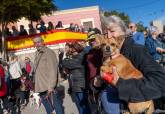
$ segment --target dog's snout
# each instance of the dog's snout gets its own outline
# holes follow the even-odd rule
[[[106,46],[105,48],[107,52],[110,52],[110,46]]]

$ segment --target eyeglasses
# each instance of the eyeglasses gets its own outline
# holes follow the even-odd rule
[[[90,38],[89,42],[94,42],[95,40],[95,38],[91,39]]]

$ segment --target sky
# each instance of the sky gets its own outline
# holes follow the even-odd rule
[[[136,23],[140,21],[142,21],[145,26],[149,26],[149,24],[152,20],[159,19],[163,21],[165,25],[165,0],[55,0],[55,3],[59,10],[63,10],[77,8],[92,6],[98,5],[100,9],[100,10],[104,10],[109,11],[116,10],[120,12],[124,12],[124,13],[128,14],[131,20],[131,21]]]

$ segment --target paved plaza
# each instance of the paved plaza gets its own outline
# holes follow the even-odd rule
[[[78,114],[77,108],[76,108],[74,103],[72,102],[71,98],[67,92],[68,85],[67,81],[65,81],[61,84],[64,85],[65,89],[65,94],[64,105],[63,103],[65,114]],[[37,108],[36,110],[34,106],[30,107],[29,105],[23,110],[22,110],[21,114],[46,114],[45,110],[43,106],[42,104],[41,106],[37,111]]]

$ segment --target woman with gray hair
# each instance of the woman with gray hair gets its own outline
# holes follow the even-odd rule
[[[116,24],[116,28],[117,26],[118,25],[121,29],[122,33],[123,31],[123,35],[126,34],[124,35],[128,34],[127,35],[131,33],[131,31],[129,31],[129,30],[123,21],[118,17],[114,15],[108,17],[102,16],[101,15],[101,20],[103,24],[103,26],[107,29],[111,28],[112,26],[112,25]]]
[[[143,78],[137,79],[129,79],[125,80],[120,77],[119,76],[117,72],[116,67],[113,68],[113,72],[112,74],[113,78],[114,78],[110,84],[115,86],[118,90],[119,98],[127,102],[133,102],[133,103],[137,102],[141,102],[148,101],[154,99],[161,98],[159,97],[165,96],[165,85],[164,87],[165,81],[165,71],[159,64],[154,61],[152,57],[144,46],[136,44],[135,43],[131,36],[129,36],[129,33],[123,21],[118,17],[114,16],[109,16],[111,17],[104,17],[103,16],[102,21],[105,27],[107,28],[108,32],[108,38],[112,38],[119,43],[120,53],[124,55],[127,59],[129,59],[136,68],[142,72],[143,76]],[[153,104],[149,105],[152,106],[152,105]]]

